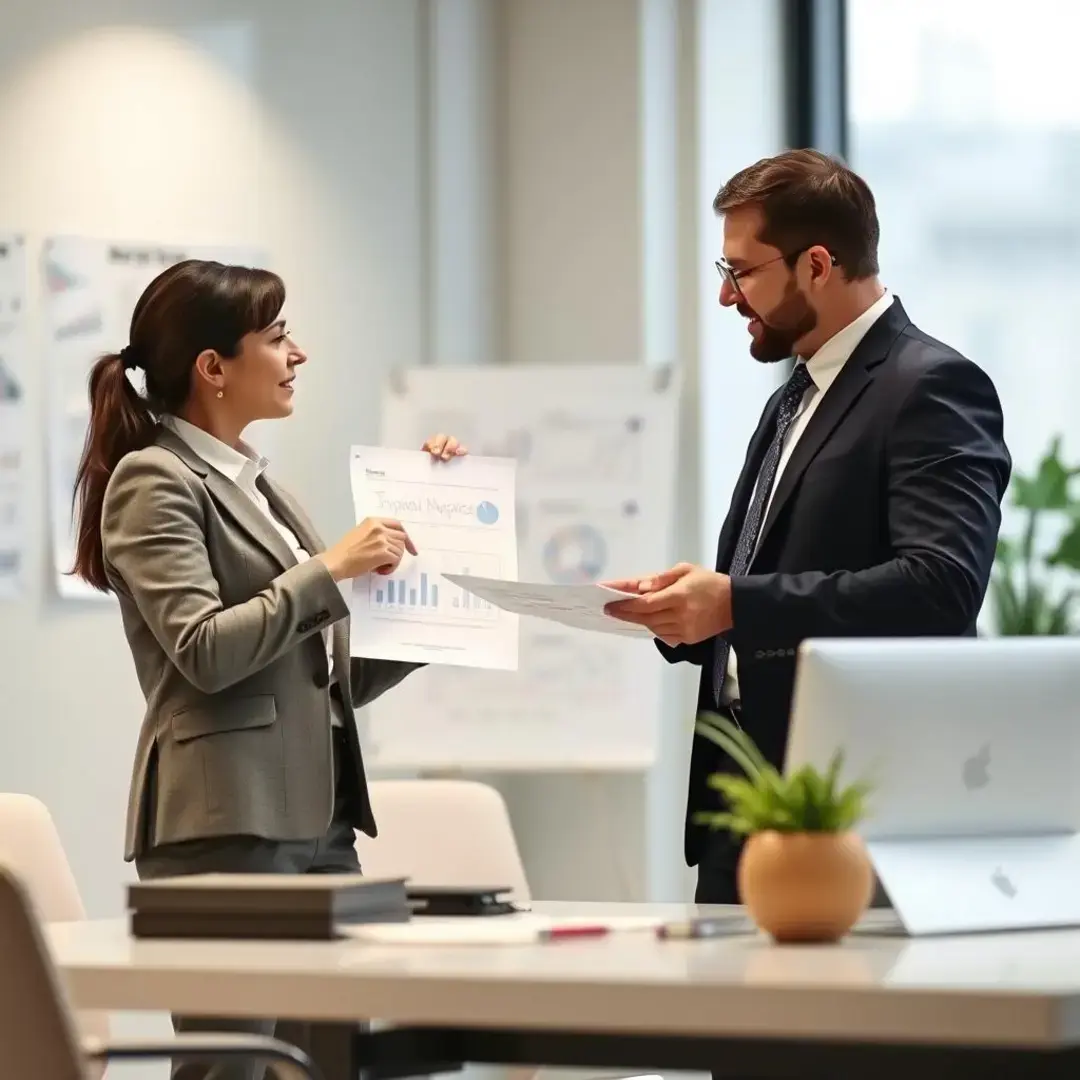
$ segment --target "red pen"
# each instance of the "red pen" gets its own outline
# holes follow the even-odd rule
[[[580,938],[592,938],[606,936],[610,931],[609,927],[602,925],[569,925],[567,926],[546,928],[539,931],[538,936],[541,941],[553,941],[568,940]]]

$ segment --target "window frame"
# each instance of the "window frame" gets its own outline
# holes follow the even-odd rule
[[[789,148],[815,148],[846,160],[848,148],[847,23],[847,0],[784,0],[784,61],[786,73],[786,135]]]

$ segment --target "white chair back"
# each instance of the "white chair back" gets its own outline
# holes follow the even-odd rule
[[[38,917],[42,922],[76,921],[85,919],[86,913],[76,882],[53,820],[46,806],[36,798],[24,794],[0,793],[0,863],[13,869],[28,891]]]
[[[372,807],[380,835],[374,839],[361,835],[357,838],[357,851],[363,871],[370,876],[408,876],[415,884],[452,886],[485,885],[509,887],[516,902],[527,903],[531,899],[528,884],[506,805],[500,793],[488,784],[462,780],[379,780],[370,784]]]
[[[42,922],[80,921],[87,917],[77,885],[55,824],[47,808],[40,800],[26,794],[0,793],[0,865],[9,868],[26,889],[36,917]],[[108,1015],[102,1012],[84,1011],[76,1014],[76,1022],[82,1036],[107,1041],[110,1035]]]
[[[35,917],[35,905],[17,872],[8,866],[0,865],[0,967],[0,1069],[5,1077],[39,1080],[85,1080],[87,1073],[83,1066],[81,1049],[61,985],[54,969]]]

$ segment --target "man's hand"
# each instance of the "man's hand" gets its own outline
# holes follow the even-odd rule
[[[688,563],[680,563],[670,569],[654,575],[637,578],[613,580],[601,582],[603,586],[620,591],[638,594],[654,592],[667,587],[689,572],[698,568]]]
[[[730,577],[685,562],[661,573],[647,578],[605,582],[609,587],[642,594],[632,599],[616,601],[606,607],[608,614],[625,621],[643,625],[664,642],[671,645],[699,643],[732,628]]]

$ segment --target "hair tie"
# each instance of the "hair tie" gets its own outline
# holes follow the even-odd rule
[[[119,353],[119,357],[123,365],[124,370],[129,371],[138,368],[140,365],[137,354],[133,346],[129,344],[124,347]]]

